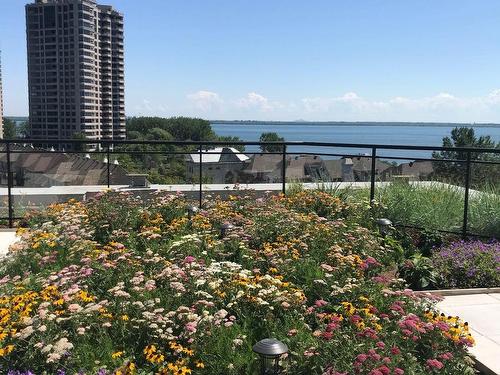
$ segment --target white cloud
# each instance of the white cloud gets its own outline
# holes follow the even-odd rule
[[[262,111],[269,111],[273,109],[273,106],[266,97],[254,92],[249,92],[245,97],[241,98],[236,101],[236,105],[241,108],[250,109],[256,109]]]
[[[248,92],[244,97],[223,99],[218,93],[205,90],[201,90],[187,96],[190,107],[186,111],[192,115],[216,118],[237,119],[292,120],[302,118],[313,121],[366,121],[463,122],[500,122],[500,89],[496,89],[482,96],[467,97],[455,95],[444,91],[434,95],[417,98],[402,96],[395,96],[383,100],[366,98],[355,92],[347,92],[339,96],[327,97],[306,97],[298,100],[280,101],[273,101],[264,95],[254,92]],[[146,101],[141,106],[146,109],[157,107]]]
[[[188,100],[199,110],[206,112],[209,112],[215,109],[220,109],[223,103],[223,101],[219,94],[210,91],[200,90],[195,93],[187,95]]]
[[[382,101],[366,99],[353,92],[349,92],[341,96],[335,97],[323,97],[303,98],[301,102],[306,113],[317,118],[326,119],[325,116],[330,115],[330,119],[360,121],[366,120],[385,121],[461,121],[467,122],[472,121],[480,122],[485,121],[500,121],[500,89],[496,89],[487,95],[478,97],[458,97],[444,91],[433,96],[418,98],[413,98],[398,96]]]

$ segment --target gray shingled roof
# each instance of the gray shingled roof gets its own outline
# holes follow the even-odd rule
[[[45,150],[27,147],[19,145],[12,146],[13,153],[11,153],[11,169],[14,173],[24,177],[26,186],[69,185],[105,185],[107,182],[107,163],[75,154],[67,154],[63,152],[59,152],[41,153]],[[111,184],[128,184],[127,172],[120,165],[110,164],[109,166],[111,179]],[[0,169],[4,174],[7,170],[6,161],[6,153],[0,148]],[[21,151],[24,153],[17,153],[14,151]]]

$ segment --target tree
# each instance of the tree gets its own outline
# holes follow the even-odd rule
[[[284,138],[279,136],[278,133],[274,132],[265,132],[267,133],[262,133],[259,140],[261,142],[284,142],[285,140]],[[282,152],[283,148],[283,146],[279,145],[260,145],[262,152]]]
[[[446,178],[452,181],[464,182],[466,167],[464,160],[467,160],[467,152],[450,150],[452,151],[447,151],[433,152],[432,158],[436,160],[432,163],[437,176]],[[495,183],[500,179],[500,165],[493,165],[474,163],[480,161],[500,162],[500,154],[472,152],[471,155],[472,164],[471,165],[471,181],[474,186],[483,186],[492,182]],[[451,137],[447,136],[443,138],[443,147],[478,148],[500,149],[500,141],[497,145],[494,140],[489,136],[484,136],[476,137],[474,129],[465,127],[457,127],[452,130]],[[459,161],[437,161],[442,159],[455,160]]]
[[[3,138],[6,139],[13,139],[17,137],[16,130],[16,125],[14,121],[8,118],[4,118],[3,129]]]
[[[21,138],[29,138],[30,132],[30,130],[29,121],[24,121],[18,126],[17,130],[18,136]]]
[[[80,152],[85,152],[87,149],[87,145],[84,143],[75,143],[74,146],[74,150]],[[81,132],[76,132],[75,134],[74,132],[72,139],[75,140],[83,140],[81,141],[87,140],[85,133]]]
[[[186,183],[186,176],[185,155],[175,154],[180,152],[191,153],[197,152],[197,147],[193,145],[186,146],[182,145],[177,146],[160,144],[149,145],[145,144],[129,144],[118,148],[122,153],[118,158],[122,166],[130,172],[143,173],[148,173],[149,180],[154,183]],[[181,141],[224,141],[230,147],[232,142],[242,141],[237,137],[220,137],[213,130],[209,121],[197,118],[177,117],[168,118],[152,117],[135,117],[127,119],[127,139],[134,140]],[[240,151],[244,151],[244,146],[236,146]]]

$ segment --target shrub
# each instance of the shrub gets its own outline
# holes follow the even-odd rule
[[[419,253],[417,253],[402,263],[398,270],[399,275],[407,281],[410,288],[418,290],[427,289],[433,286],[436,282],[436,273],[433,267],[431,260]]]
[[[460,241],[442,247],[435,251],[432,257],[432,261],[438,275],[438,286],[445,288],[500,287],[500,242],[484,243],[477,240],[468,242]]]

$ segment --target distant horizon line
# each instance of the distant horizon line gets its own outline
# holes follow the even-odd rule
[[[256,125],[264,125],[268,124],[279,125],[298,125],[302,124],[325,125],[329,125],[346,126],[354,124],[356,125],[375,126],[383,124],[387,126],[413,125],[414,126],[444,126],[456,125],[480,127],[500,127],[500,123],[490,122],[443,122],[421,121],[326,121],[302,120],[291,120],[287,121],[281,120],[221,120],[213,119],[215,120],[206,119],[212,124],[235,124],[233,123]],[[4,116],[4,118],[11,119],[20,119],[25,120],[29,119],[29,116]],[[168,117],[156,116],[136,116],[127,116],[127,118],[140,117],[157,117],[161,118],[184,117],[190,117],[188,116],[172,116]],[[192,117],[196,119],[200,117]]]
[[[500,127],[500,123],[487,122],[483,123],[467,122],[437,122],[415,121],[313,121],[307,120],[285,121],[273,120],[269,121],[261,120],[207,120],[212,124],[232,124],[236,123],[245,124],[263,124],[286,125],[299,125],[303,124],[322,125],[329,125],[346,126],[354,124],[356,125],[373,126],[381,125],[390,126],[410,125],[419,126],[440,126],[444,127],[452,125],[456,125],[480,127]]]

